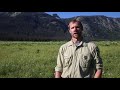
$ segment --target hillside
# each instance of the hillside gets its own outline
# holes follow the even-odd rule
[[[52,15],[52,16],[46,13],[42,12],[0,12],[0,40],[30,40],[34,41],[39,40],[66,40],[70,39],[70,34],[69,36],[67,25],[69,21],[75,18],[79,20],[81,20],[82,23],[84,28],[83,35],[84,36],[86,40],[120,40],[120,18],[115,18],[103,16],[78,16],[70,18],[63,19],[61,18],[56,14]]]
[[[84,37],[86,37],[86,39],[97,40],[120,40],[120,18],[115,18],[103,16],[99,16],[100,15],[96,16],[79,16],[67,19],[64,19],[64,20],[66,23],[67,25],[69,21],[75,18],[81,21],[83,25],[84,29]]]
[[[4,12],[2,13],[1,11],[0,16],[0,39],[3,40],[58,40],[56,39],[61,40],[65,39],[65,36],[64,36],[66,28],[67,28],[66,24],[52,16],[47,14],[43,12],[16,12],[18,13],[14,12]]]

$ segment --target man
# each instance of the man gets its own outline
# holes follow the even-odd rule
[[[102,70],[103,66],[102,64],[102,60],[100,56],[98,47],[92,42],[87,43],[83,41],[82,35],[83,27],[81,22],[77,20],[73,20],[69,23],[68,28],[69,26],[69,32],[71,35],[71,41],[68,42],[60,47],[57,59],[57,64],[55,68],[55,78],[101,78],[102,74]]]

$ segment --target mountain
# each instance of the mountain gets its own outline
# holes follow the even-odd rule
[[[55,17],[50,15],[43,12],[1,12],[0,15],[0,40],[63,40],[67,37],[65,37],[66,28],[67,28],[66,24],[59,19],[55,18]]]
[[[120,18],[115,18],[103,16],[77,16],[70,18],[63,19],[61,18],[56,14],[50,15],[44,12],[0,12],[0,40],[27,40],[38,41],[42,40],[46,41],[51,40],[69,40],[70,38],[70,37],[67,26],[70,20],[75,19],[77,19],[81,21],[83,25],[84,29],[83,34],[85,40],[120,40]]]
[[[87,40],[87,39],[92,40],[120,40],[120,18],[115,18],[109,17],[99,15],[95,16],[79,16],[67,19],[64,19],[64,20],[66,23],[67,25],[69,21],[73,19],[77,19],[81,21],[83,25],[84,30],[83,33],[84,38]]]

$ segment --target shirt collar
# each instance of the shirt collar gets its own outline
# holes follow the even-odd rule
[[[68,42],[68,46],[73,46],[74,44],[72,41],[72,40]],[[83,41],[81,41],[78,45],[78,46],[82,46],[83,45]]]

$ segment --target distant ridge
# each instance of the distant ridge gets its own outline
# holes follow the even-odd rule
[[[86,40],[120,40],[120,18],[114,18],[100,15],[88,16],[77,16],[70,18],[61,19],[57,14],[51,15],[48,14],[44,12],[0,12],[0,40],[20,40],[25,41],[23,40],[30,41],[38,41],[58,40],[69,40],[70,38],[70,36],[68,32],[67,24],[68,24],[70,20],[75,19],[75,18],[81,21],[84,27],[83,36],[84,36]]]

